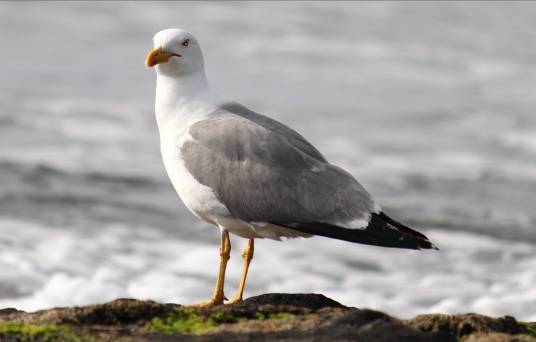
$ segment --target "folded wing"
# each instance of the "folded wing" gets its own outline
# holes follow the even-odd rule
[[[414,248],[405,243],[401,245],[398,233],[405,230],[387,221],[375,208],[375,203],[369,194],[352,176],[342,169],[327,162],[321,154],[299,134],[281,123],[246,109],[235,104],[223,107],[209,118],[193,125],[190,130],[192,138],[182,146],[181,153],[187,169],[201,183],[211,188],[217,197],[227,208],[233,217],[249,222],[263,222],[275,224],[307,233],[351,241],[389,247]],[[409,239],[410,234],[406,231],[404,238]]]

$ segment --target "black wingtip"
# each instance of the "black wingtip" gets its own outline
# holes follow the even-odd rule
[[[383,247],[411,249],[419,250],[428,249],[439,250],[439,248],[428,239],[425,235],[410,228],[392,219],[382,212],[377,214],[372,214],[368,226],[364,229],[358,229],[344,228],[339,226],[321,222],[299,223],[287,223],[283,224],[272,222],[272,223],[309,234],[322,236],[346,241]]]
[[[424,247],[420,247],[419,250],[440,250],[440,248],[438,247],[433,243],[428,240],[426,241],[430,244],[428,246]]]
[[[383,232],[387,229],[393,231],[398,231],[400,238],[404,238],[412,240],[416,243],[418,250],[427,249],[440,250],[437,246],[429,240],[427,236],[395,220],[388,216],[383,212],[371,215],[371,219],[367,228],[379,232]]]

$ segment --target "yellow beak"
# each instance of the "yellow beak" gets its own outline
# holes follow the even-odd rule
[[[145,62],[145,66],[148,67],[152,67],[158,64],[164,63],[168,62],[169,59],[174,56],[181,57],[180,55],[175,53],[169,52],[163,50],[162,47],[158,47],[160,48],[153,49],[149,52],[146,58]]]

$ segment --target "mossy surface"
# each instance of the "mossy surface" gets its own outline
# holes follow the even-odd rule
[[[265,314],[259,313],[257,315],[258,319],[276,319],[289,318],[295,316],[295,315],[290,313],[284,312],[278,312],[276,313]]]
[[[282,318],[288,318],[295,315],[283,312],[275,313],[267,313],[257,312],[254,318],[241,316],[237,316],[223,312],[218,312],[205,315],[201,314],[190,308],[181,308],[163,318],[153,318],[144,328],[149,332],[157,332],[170,334],[175,333],[187,333],[200,334],[207,333],[215,329],[218,325],[225,324],[233,324],[255,320],[260,320]]]
[[[267,340],[275,340],[283,338],[287,340],[328,340],[391,341],[395,339],[416,342],[470,340],[483,340],[489,336],[489,340],[508,339],[524,341],[536,340],[536,323],[520,322],[511,317],[494,318],[477,314],[443,315],[421,315],[409,320],[399,320],[384,313],[366,309],[347,308],[321,295],[309,294],[268,294],[250,298],[239,304],[210,308],[189,308],[174,304],[166,304],[128,299],[119,299],[108,303],[72,308],[59,308],[30,313],[14,310],[0,310],[0,340],[7,342],[46,342],[50,341],[73,342],[84,341],[98,342],[111,341],[136,342],[160,340],[185,340],[202,339],[218,341],[251,339],[257,337]]]
[[[39,342],[60,341],[78,342],[87,341],[96,341],[96,339],[91,336],[84,333],[77,333],[70,327],[66,325],[46,324],[6,323],[0,323],[0,340],[19,341],[41,341]]]
[[[174,333],[203,333],[211,331],[217,324],[201,316],[191,309],[186,309],[180,308],[163,318],[154,318],[145,327],[147,331],[151,332]]]
[[[528,336],[535,337],[536,339],[536,323],[532,323],[520,322],[519,323],[523,328],[525,330],[525,334],[530,335]]]

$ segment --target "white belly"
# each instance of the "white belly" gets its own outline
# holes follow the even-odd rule
[[[217,224],[217,217],[222,216],[230,216],[230,214],[225,206],[219,202],[212,189],[198,182],[191,174],[185,166],[184,162],[181,155],[181,148],[183,144],[191,138],[188,133],[184,133],[174,137],[161,137],[161,149],[164,165],[171,181],[177,193],[188,209],[196,216],[212,224]]]

